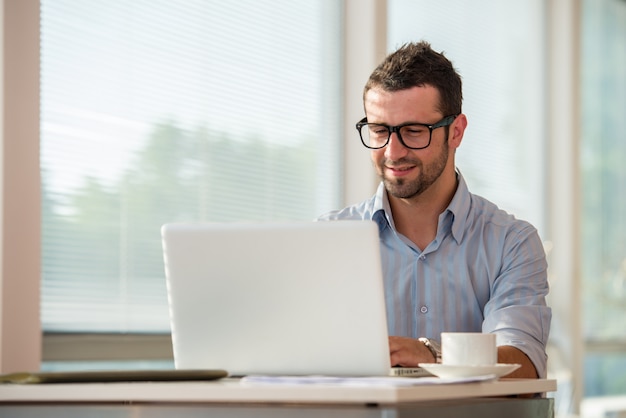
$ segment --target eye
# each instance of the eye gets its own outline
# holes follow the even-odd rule
[[[418,136],[422,134],[428,130],[424,127],[419,125],[408,125],[410,126],[405,126],[402,132],[407,134],[405,135]]]
[[[388,130],[385,126],[379,125],[369,125],[369,129],[371,133],[371,134],[379,136],[386,135],[387,135],[388,131]]]

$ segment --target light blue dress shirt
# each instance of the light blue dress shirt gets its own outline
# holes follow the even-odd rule
[[[545,303],[548,291],[547,264],[542,243],[535,228],[527,222],[516,219],[484,198],[470,193],[461,174],[457,172],[458,188],[449,206],[439,217],[436,238],[422,251],[408,239],[396,231],[386,192],[382,183],[373,197],[358,204],[323,215],[317,220],[374,220],[379,227],[389,335],[415,338],[426,337],[440,341],[440,332],[483,332],[497,334],[497,344],[514,346],[524,352],[534,364],[540,377],[546,378],[547,355],[545,349],[550,328],[551,310]]]

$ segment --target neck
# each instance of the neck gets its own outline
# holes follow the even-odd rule
[[[419,195],[406,199],[398,198],[388,195],[390,205],[396,229],[400,233],[408,238],[422,250],[434,239],[437,233],[439,215],[446,209],[452,199],[457,188],[458,182],[455,172],[453,170],[450,174],[444,173],[436,183]]]

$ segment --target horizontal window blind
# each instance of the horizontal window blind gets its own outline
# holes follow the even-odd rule
[[[161,224],[176,221],[308,220],[339,205],[341,112],[341,59],[340,2],[329,0],[218,1],[196,0],[173,1],[159,0],[41,0],[41,112],[42,234],[42,322],[45,332],[168,332],[169,324],[160,235]]]

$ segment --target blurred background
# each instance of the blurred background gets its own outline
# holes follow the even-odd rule
[[[452,61],[464,80],[464,112],[470,122],[456,161],[471,190],[537,226],[549,257],[554,316],[549,353],[550,377],[558,379],[558,392],[553,395],[558,416],[608,417],[626,413],[626,156],[626,0],[472,0],[264,0],[211,1],[207,0],[40,0],[41,319],[44,370],[122,367],[172,367],[167,301],[159,230],[162,223],[176,221],[310,220],[323,212],[370,197],[376,186],[367,150],[361,146],[354,124],[363,116],[361,90],[368,75],[384,56],[407,41],[427,40]]]

